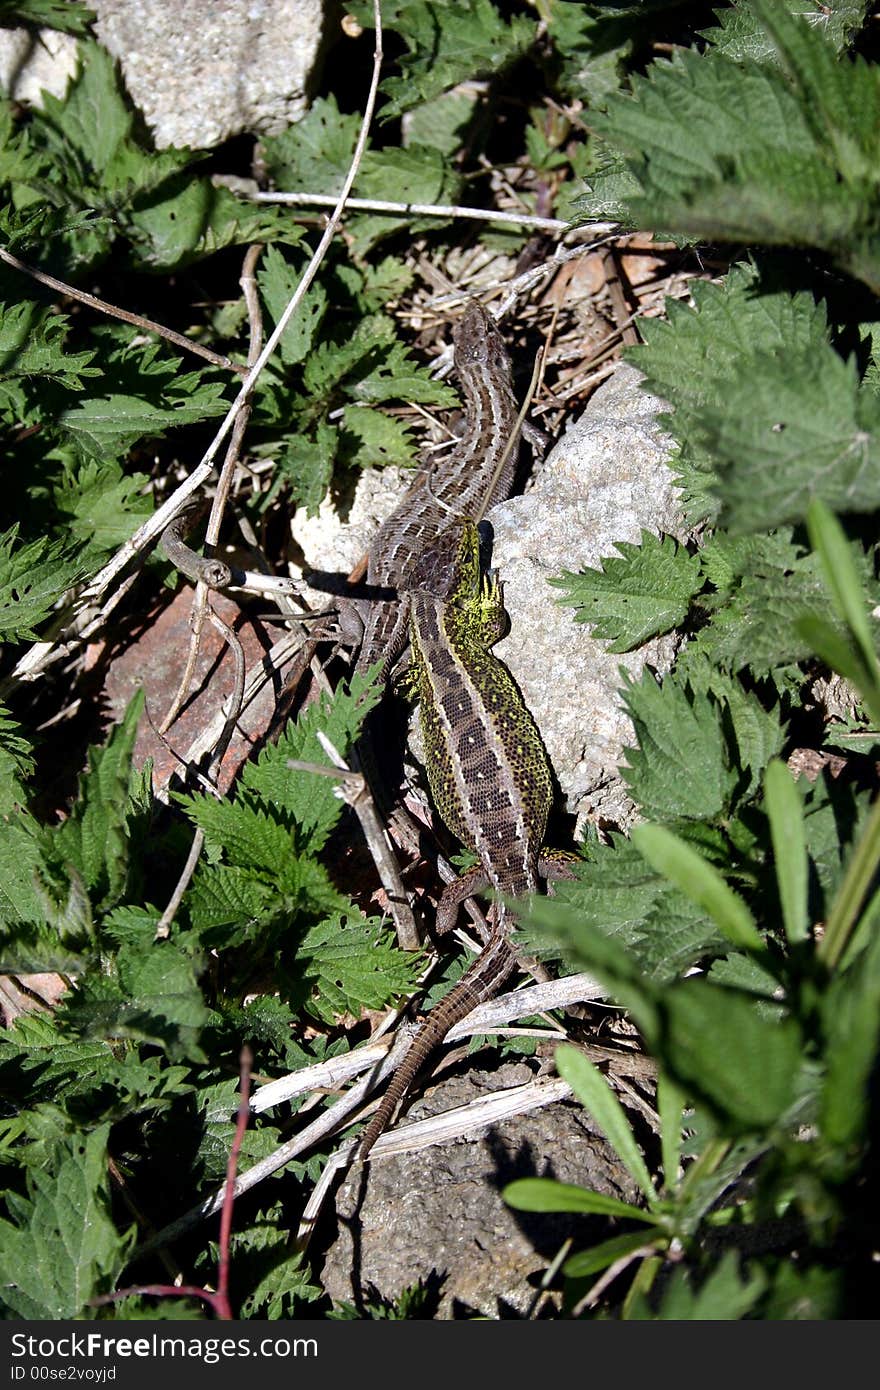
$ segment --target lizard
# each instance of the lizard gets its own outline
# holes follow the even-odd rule
[[[541,878],[572,876],[559,853],[544,852],[543,845],[552,797],[552,775],[540,734],[513,678],[491,649],[505,631],[506,616],[498,580],[481,576],[478,532],[474,522],[463,523],[452,563],[441,548],[424,556],[415,574],[420,586],[410,594],[410,691],[418,697],[429,787],[442,820],[459,840],[477,854],[479,862],[443,891],[437,911],[437,932],[453,927],[458,906],[467,897],[487,886],[508,898],[537,892]],[[365,1159],[425,1060],[453,1025],[495,993],[513,972],[518,959],[507,938],[507,908],[497,902],[490,936],[479,955],[424,1021],[359,1142],[358,1158]]]
[[[457,530],[463,518],[482,515],[488,507],[509,496],[518,460],[517,405],[512,383],[510,358],[495,322],[476,301],[469,305],[454,331],[453,363],[464,395],[465,411],[461,440],[439,465],[422,469],[403,498],[377,531],[368,548],[367,584],[373,592],[394,591],[389,597],[374,599],[369,605],[355,672],[364,675],[377,661],[381,661],[381,679],[387,679],[406,644],[408,629],[409,589],[421,556],[432,549],[444,533]]]

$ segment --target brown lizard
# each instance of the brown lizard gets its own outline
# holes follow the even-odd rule
[[[478,533],[473,522],[464,524],[451,568],[441,554],[433,578],[422,565],[421,585],[410,597],[411,689],[419,698],[428,780],[437,809],[450,830],[478,856],[479,863],[443,891],[437,914],[437,931],[450,930],[462,900],[487,885],[508,899],[538,891],[541,877],[572,876],[563,856],[542,852],[552,794],[552,777],[539,732],[509,672],[489,650],[502,635],[506,618],[497,581],[481,579]],[[365,1159],[426,1058],[454,1023],[465,1017],[476,1005],[493,996],[513,971],[518,958],[507,940],[505,905],[496,903],[492,932],[481,953],[426,1019],[360,1140],[358,1156]]]

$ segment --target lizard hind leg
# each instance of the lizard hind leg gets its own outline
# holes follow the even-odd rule
[[[457,920],[459,907],[468,898],[485,889],[489,884],[488,877],[482,864],[477,863],[454,881],[446,885],[439,901],[436,915],[435,930],[438,935],[444,935],[454,929]]]

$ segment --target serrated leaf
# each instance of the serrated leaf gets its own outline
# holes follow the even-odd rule
[[[28,799],[25,783],[33,772],[35,766],[30,741],[26,738],[20,725],[10,716],[6,706],[0,703],[0,819],[9,816],[16,807],[23,807]]]
[[[701,587],[699,556],[692,556],[671,537],[658,537],[643,528],[639,546],[621,540],[614,543],[620,557],[610,556],[602,559],[602,570],[591,569],[578,575],[567,572],[549,583],[567,590],[568,597],[556,601],[577,607],[577,621],[591,623],[594,637],[609,640],[609,652],[626,652],[681,624],[687,615],[690,599]]]
[[[753,360],[761,355],[787,362],[790,353],[820,352],[830,341],[825,308],[806,293],[791,294],[762,279],[753,265],[734,265],[723,285],[693,284],[694,310],[674,302],[667,304],[667,321],[653,320],[644,325],[645,343],[626,354],[646,375],[646,386],[674,406],[673,414],[662,417],[664,426],[680,445],[681,461],[691,498],[688,515],[694,522],[717,513],[718,503],[706,497],[710,488],[717,487],[717,461],[708,429],[709,421],[723,417],[728,409],[730,380],[738,376],[744,381],[754,378]]]
[[[294,721],[289,722],[277,744],[264,750],[257,761],[246,764],[242,778],[243,786],[266,804],[292,816],[303,833],[304,845],[312,854],[319,851],[342,812],[342,804],[334,794],[331,780],[319,775],[291,770],[287,764],[291,759],[326,766],[330,763],[315,735],[321,729],[344,758],[354,742],[370,709],[377,703],[379,692],[368,680],[356,676],[350,683],[349,690],[340,690],[330,699],[324,694]]]
[[[89,772],[81,779],[78,798],[67,820],[54,831],[54,844],[63,861],[74,866],[97,903],[107,906],[117,901],[125,886],[129,856],[129,819],[131,811],[128,795],[132,753],[144,702],[143,691],[138,691],[132,698],[120,723],[113,728],[103,748],[89,749]]]
[[[124,474],[115,460],[103,464],[91,458],[67,478],[53,496],[59,514],[66,521],[69,532],[77,541],[101,553],[110,552],[125,542],[153,510],[151,498],[145,490],[149,482],[147,475],[140,473]]]
[[[299,434],[290,435],[285,441],[281,452],[276,459],[279,480],[287,482],[293,504],[304,507],[310,516],[316,516],[321,502],[328,489],[332,475],[334,462],[339,448],[339,430],[323,420],[318,422],[313,435]]]
[[[634,845],[656,871],[662,873],[711,917],[720,932],[737,947],[763,953],[764,945],[751,913],[745,903],[726,883],[718,871],[692,847],[664,827],[658,825],[640,824],[633,828],[632,837]]]
[[[399,950],[376,919],[356,919],[343,915],[335,915],[309,929],[297,950],[296,963],[302,974],[302,984],[297,986],[297,993],[309,998],[309,1008],[326,1022],[335,1022],[344,1013],[358,1015],[364,1009],[377,1009],[413,989],[416,982],[416,964],[412,954]]]
[[[343,446],[346,462],[359,468],[412,465],[415,454],[415,445],[408,427],[401,421],[370,407],[350,405],[345,408],[343,416],[344,425]]]
[[[288,324],[279,343],[279,352],[284,363],[291,365],[302,362],[311,350],[327,308],[327,292],[320,283],[314,283],[306,294],[293,318]],[[261,294],[273,321],[277,324],[301,279],[306,263],[301,257],[295,262],[289,261],[277,248],[270,246],[265,251],[257,278]]]
[[[360,116],[340,113],[335,96],[325,97],[317,97],[303,117],[278,135],[264,136],[262,142],[267,169],[275,188],[290,192],[320,189],[330,195],[340,192],[349,169],[360,127]]]
[[[162,1047],[173,1060],[206,1060],[197,1038],[209,1017],[198,983],[199,961],[170,940],[153,943],[149,948],[127,945],[119,949],[112,974],[85,976],[74,992],[65,997],[59,1016],[68,1027],[87,1037],[142,1040]]]
[[[84,576],[85,568],[80,559],[73,556],[66,545],[43,536],[27,544],[18,544],[18,526],[0,535],[0,638],[4,641],[37,640],[35,627],[47,618],[57,602],[70,587]]]
[[[876,120],[880,83],[875,64],[839,58],[821,32],[765,0],[752,0],[752,8],[778,49],[785,73],[771,61],[733,60],[720,51],[678,51],[670,62],[653,62],[645,76],[633,78],[633,96],[611,97],[606,116],[595,119],[600,133],[624,152],[642,191],[627,201],[632,220],[707,239],[818,247],[875,290],[880,282],[880,254],[875,233],[877,190],[874,172],[880,147]]]
[[[385,19],[387,26],[397,28],[410,51],[398,61],[402,76],[385,78],[381,89],[389,99],[383,109],[384,119],[391,119],[455,86],[458,82],[497,73],[529,48],[535,36],[535,23],[518,15],[506,22],[490,0],[464,0],[452,7],[438,5],[435,0],[407,0]]]
[[[75,1318],[83,1313],[89,1298],[111,1290],[122,1268],[134,1234],[120,1235],[111,1221],[106,1147],[110,1127],[104,1126],[69,1141],[56,1171],[29,1170],[29,1199],[16,1198],[11,1221],[0,1221],[0,1284],[4,1303],[18,1318],[62,1320]]]
[[[706,444],[717,461],[723,520],[730,531],[765,530],[804,518],[812,498],[820,497],[830,508],[843,511],[873,511],[880,503],[880,406],[874,393],[860,387],[854,360],[845,361],[828,343],[787,351],[783,360],[775,353],[755,354],[728,378],[726,401],[703,409]]]
[[[30,300],[19,300],[16,304],[0,304],[0,381],[21,377],[46,377],[71,390],[83,390],[83,378],[101,376],[100,368],[92,364],[95,356],[94,349],[71,353],[64,348],[69,326],[68,318]]]
[[[625,751],[629,765],[623,773],[627,786],[646,817],[662,820],[679,818],[709,820],[722,814],[728,804],[737,778],[730,765],[720,712],[715,704],[704,695],[690,693],[672,674],[660,686],[651,673],[646,671],[639,682],[628,680],[623,694],[639,740],[638,748]]]

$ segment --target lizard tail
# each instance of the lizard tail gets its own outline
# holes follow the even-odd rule
[[[449,992],[430,1013],[415,1036],[409,1050],[391,1080],[378,1108],[361,1137],[356,1158],[363,1161],[388,1125],[397,1106],[409,1089],[416,1075],[430,1054],[442,1041],[453,1025],[463,1019],[479,1004],[492,997],[516,968],[517,956],[503,935],[497,928],[485,947]]]

